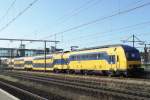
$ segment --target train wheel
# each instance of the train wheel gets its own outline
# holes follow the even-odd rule
[[[123,77],[128,77],[128,72],[124,72],[123,75]]]
[[[66,73],[69,74],[72,72],[70,70],[66,70]]]
[[[88,74],[88,71],[87,70],[83,70],[83,74],[86,75]]]
[[[104,71],[103,69],[102,73],[104,76],[108,76],[109,74],[109,72],[108,71]]]
[[[55,73],[59,73],[59,70],[58,69],[54,69],[53,72]]]
[[[108,76],[111,77],[115,76],[116,75],[115,71],[108,71]]]

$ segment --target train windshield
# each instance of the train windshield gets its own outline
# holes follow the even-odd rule
[[[141,60],[139,51],[135,48],[128,46],[124,46],[124,48],[127,59],[128,60],[130,61]]]
[[[140,60],[140,55],[138,51],[128,51],[127,53],[126,51],[126,56],[128,60]]]

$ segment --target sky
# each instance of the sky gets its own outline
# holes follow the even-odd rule
[[[127,42],[123,43],[122,40],[133,40],[129,38],[134,34],[137,37],[142,41],[145,41],[145,43],[150,43],[150,4],[143,7],[139,8],[133,10],[132,8],[140,7],[141,5],[150,3],[150,0],[39,0],[34,4],[20,16],[16,19],[4,29],[1,30],[6,25],[27,7],[28,7],[30,3],[35,0],[0,0],[0,34],[0,38],[8,38],[31,39],[57,40],[60,41],[57,45],[58,48],[62,48],[66,50],[70,50],[70,46],[79,46],[79,48],[82,48],[98,46],[116,44],[123,44],[132,45],[132,43]],[[19,47],[20,42],[10,41],[0,41],[0,47]],[[23,42],[23,44],[26,44],[26,48],[32,48],[43,49],[44,43],[27,42]],[[136,46],[139,50],[143,50],[143,46],[136,42]],[[48,43],[47,46],[49,47],[54,45],[54,43]],[[117,14],[124,11],[128,11],[122,14]],[[129,13],[128,10],[132,10]],[[118,15],[112,16],[114,14]]]

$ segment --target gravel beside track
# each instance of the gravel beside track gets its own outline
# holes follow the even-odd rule
[[[7,91],[15,96],[19,97],[19,99],[24,100],[28,100],[26,99],[31,100],[49,100],[45,98],[32,93],[28,91],[22,89],[10,84],[9,85],[7,81],[7,84],[5,80],[5,82],[1,81],[0,82],[0,88],[1,86],[4,90],[8,90]]]
[[[146,80],[141,79],[132,79],[114,78],[94,78],[87,76],[77,76],[61,75],[51,74],[51,75],[34,73],[28,72],[29,73],[25,72],[13,71],[12,72],[8,71],[9,72],[3,72],[3,74],[18,78],[22,79],[27,80],[38,82],[44,84],[55,85],[61,87],[67,88],[71,88],[75,91],[78,90],[78,92],[84,91],[84,93],[91,94],[96,96],[97,94],[101,94],[118,98],[118,100],[129,99],[136,100],[149,100],[150,98],[150,82]]]

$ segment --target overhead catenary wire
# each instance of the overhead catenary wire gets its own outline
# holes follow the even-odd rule
[[[143,27],[143,25],[147,25],[150,24],[150,21],[146,21],[144,22],[138,23],[131,25],[126,26],[113,29],[108,30],[103,32],[91,33],[89,34],[87,33],[84,35],[72,38],[69,39],[64,42],[63,44],[72,43],[70,42],[77,41],[75,42],[85,41],[91,39],[92,38],[93,39],[94,37],[101,36],[98,38],[102,37],[113,36],[109,34],[104,34],[105,33],[111,33],[115,31],[119,31],[127,29],[134,30],[135,28],[138,29],[135,27],[139,26],[138,27],[142,25]],[[137,0],[139,1],[134,1],[134,4],[136,4],[142,1],[143,0]],[[133,2],[129,5],[129,6],[133,5]],[[134,29],[130,29],[130,28],[134,28]],[[79,33],[82,34],[84,33]],[[144,26],[143,28],[145,28]],[[102,35],[103,33],[104,35]],[[86,37],[86,40],[85,39]],[[81,41],[78,41],[79,40]]]
[[[137,0],[139,1],[132,2],[132,3],[127,6],[131,7],[129,6],[134,5],[144,0]],[[54,37],[56,35],[54,34],[55,35],[50,35],[49,37]],[[98,0],[98,1],[94,3],[94,4],[99,2],[103,0]],[[80,36],[82,37],[78,37],[80,38],[84,38],[86,36]],[[120,13],[120,6],[118,11],[117,9],[117,13],[119,11]],[[43,39],[46,38],[48,37],[44,37]],[[108,32],[109,31],[106,32],[107,34]],[[87,3],[90,1],[86,2]],[[104,33],[105,33],[105,32],[101,32]],[[62,34],[64,33],[59,33]],[[92,33],[91,36],[93,35]],[[141,22],[140,24],[142,24]],[[82,6],[81,5],[81,7],[82,7]],[[80,7],[79,6],[79,8],[80,8]],[[144,23],[143,22],[143,24],[144,24]],[[59,23],[59,25],[60,25],[60,24]],[[135,26],[136,26],[136,25],[135,24]],[[129,27],[130,27],[130,26],[129,25]],[[86,35],[87,37],[87,34]]]
[[[118,31],[126,29],[132,28],[143,25],[147,25],[150,24],[150,21],[146,21],[144,22],[138,23],[131,25],[126,26],[113,29],[102,32],[92,33],[81,36],[75,38],[77,39],[81,39],[82,37],[82,39],[87,37],[91,37],[90,38],[94,36],[96,36],[100,34],[108,33],[116,31]],[[72,38],[69,40],[73,41],[76,40]]]
[[[0,27],[0,32],[1,32],[11,25],[15,20],[16,20],[22,15],[30,8],[39,0],[35,0],[33,1],[24,9],[20,12],[13,18],[5,25],[1,28]]]
[[[94,5],[97,4],[99,4],[97,3],[103,0],[96,0],[96,2],[93,1],[95,0],[89,0],[80,6],[74,9],[70,12],[65,14],[61,17],[56,20],[56,21],[60,21],[60,23],[55,25],[57,26],[57,27],[62,24],[63,24],[71,18],[85,10],[87,10],[87,8],[89,8]],[[41,38],[44,39],[48,37],[43,37],[45,38]],[[56,36],[54,35],[55,36],[50,36],[52,37]],[[53,26],[55,26],[54,24]],[[62,20],[62,21],[61,22],[61,20]]]
[[[111,34],[104,34],[103,35],[104,32],[100,32],[98,32],[102,34],[97,34],[99,33],[96,34],[92,36],[93,35],[89,36],[84,36],[86,37],[85,39],[83,35],[82,37],[78,37],[77,39],[71,39],[67,40],[63,43],[66,47],[66,44],[68,47],[70,43],[71,46],[73,43],[77,44],[75,43],[79,43],[81,46],[81,44],[85,44],[85,42],[87,46],[88,45],[92,42],[93,46],[95,44],[93,43],[97,43],[93,41],[102,40],[106,38],[107,36],[107,38],[110,37],[114,38],[112,37],[117,37],[119,36],[115,36]],[[118,35],[122,35],[118,38],[121,39],[123,37],[129,36],[125,34],[127,36],[122,36],[123,34],[124,33],[131,32],[131,30],[139,30],[144,29],[149,27],[142,26],[142,28],[137,27],[133,28],[134,25],[129,25],[133,27],[124,26],[126,27],[117,28],[120,30],[113,29],[115,30],[109,31],[104,31],[106,32],[104,33],[111,33],[115,31],[115,32],[118,31],[122,33],[122,34],[118,34]],[[149,32],[145,33],[140,33],[143,34],[148,34]],[[92,40],[90,41],[85,41],[87,40]],[[137,25],[139,24],[134,24]],[[110,41],[109,39],[108,41]],[[75,42],[73,42],[74,40]]]
[[[89,0],[80,6],[74,9],[70,12],[63,15],[62,17],[58,18],[57,22],[59,20],[65,19],[64,18],[72,16],[74,13],[79,12],[80,12],[81,8],[82,9],[89,4],[95,0]]]
[[[80,13],[84,10],[86,10],[92,6],[96,4],[99,4],[97,3],[102,1],[103,0],[99,0],[93,3],[91,3],[95,0],[90,0],[88,1],[83,5],[78,8],[74,9],[70,14],[68,12],[68,16],[64,16],[66,20],[64,20],[60,23],[63,23],[67,21],[68,21],[69,18],[71,18]],[[89,4],[90,4],[90,5],[89,6]]]
[[[0,22],[2,22],[3,18],[4,20],[8,14],[16,2],[16,0],[14,0],[10,5],[3,16],[0,18]]]
[[[70,28],[60,32],[57,32],[53,34],[46,37],[45,38],[51,37],[55,35],[56,34],[60,34],[74,30],[88,25],[93,24],[97,22],[111,18],[119,15],[128,13],[135,10],[142,8],[146,6],[149,6],[150,4],[150,2],[146,3],[143,4],[129,9],[120,11],[116,13],[106,16],[104,16],[104,17],[93,20],[86,23],[81,24],[77,26],[73,27]]]
[[[91,41],[87,43],[86,42],[81,45],[89,46],[94,44],[97,43],[98,43],[98,46],[102,44],[100,43],[104,44],[102,43],[108,44],[112,44],[112,41],[109,40],[117,40],[119,38],[115,37],[111,36],[113,35],[109,35],[109,38],[105,38],[105,40],[101,40],[101,39],[95,41]],[[136,37],[138,41],[141,41],[142,42],[138,37]],[[132,36],[128,38],[127,39],[127,40],[131,38]],[[146,33],[141,33],[144,34],[148,34]]]
[[[89,40],[89,38],[91,39],[92,37],[90,36],[89,38],[83,39],[83,37],[82,38],[77,38],[80,39],[80,41],[77,41],[75,43],[78,43],[79,42],[81,44],[89,45],[90,43],[93,44],[97,42],[97,40],[100,40],[100,42],[103,42],[103,40],[106,37],[108,38],[109,37],[109,40],[105,41],[104,42],[110,41],[112,38],[116,38],[116,37],[114,37],[114,35],[110,35],[110,34],[99,34],[95,36],[96,37],[95,39],[93,38],[93,40],[87,42],[86,40]],[[73,43],[71,43],[72,42],[72,40],[69,41],[67,41],[64,43],[65,45],[67,44],[68,45]],[[126,31],[129,31],[129,30],[126,30],[126,31],[121,31],[120,29],[119,31],[121,31],[122,33],[125,32],[125,33],[128,33]],[[113,31],[110,31],[109,33],[112,33]],[[120,33],[121,37],[119,37],[119,40],[122,36]],[[142,33],[142,34],[147,34],[147,33]],[[100,37],[97,39],[98,36],[99,35]],[[141,30],[141,28],[140,29],[138,28],[138,30]],[[129,35],[123,36],[125,37]],[[142,29],[146,27],[143,27]],[[130,29],[130,30],[133,30],[133,29]],[[135,30],[135,29],[134,29]],[[137,29],[136,29],[137,30]],[[118,34],[119,35],[119,34]],[[102,39],[101,39],[102,38]],[[110,38],[111,38],[111,39]],[[94,40],[94,41],[93,41]],[[83,42],[82,42],[83,41]]]
[[[129,25],[124,27],[116,28],[116,29],[111,29],[103,32],[91,33],[90,34],[87,34],[87,33],[85,35],[79,36],[78,37],[72,38],[68,40],[70,42],[78,40],[82,38],[83,41],[83,38],[87,38],[87,37],[90,37],[91,38],[92,37],[94,37],[104,33],[109,33],[114,31],[119,31],[119,30],[128,29],[128,28],[132,28],[132,27],[140,26],[140,25],[147,25],[147,24],[150,24],[150,21],[142,22],[141,23],[137,23],[132,25]],[[128,7],[134,4],[134,5],[142,1],[142,0],[135,1],[128,5]],[[116,11],[120,11],[120,6],[119,6],[119,10]],[[120,5],[120,1],[119,1],[119,5]],[[81,33],[82,34],[82,33]],[[69,40],[70,40],[70,41]]]

